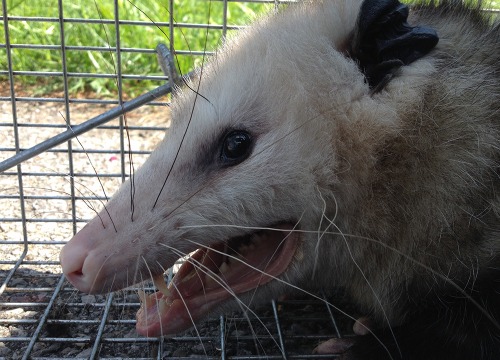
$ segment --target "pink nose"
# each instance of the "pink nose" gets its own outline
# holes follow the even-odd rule
[[[64,273],[67,278],[74,286],[82,291],[87,292],[90,290],[83,271],[83,267],[89,251],[83,246],[85,243],[82,241],[78,241],[78,237],[80,233],[79,233],[65,245],[61,251],[60,256],[60,262]]]
[[[98,238],[104,230],[102,228],[95,219],[90,222],[67,243],[60,252],[60,261],[63,272],[69,281],[79,290],[88,293],[97,293],[111,290],[110,286],[111,284],[107,279],[107,271],[105,268],[106,259],[111,255],[109,246],[101,246],[106,245],[106,241]]]

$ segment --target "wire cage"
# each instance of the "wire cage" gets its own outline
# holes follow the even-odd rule
[[[170,339],[140,337],[135,332],[135,316],[140,304],[135,287],[109,295],[88,295],[76,291],[63,276],[58,261],[60,249],[93,215],[128,176],[132,165],[138,168],[169,126],[169,78],[162,73],[153,46],[145,45],[145,38],[164,43],[175,52],[178,65],[184,74],[201,64],[214,48],[206,42],[219,43],[231,32],[248,23],[252,15],[282,6],[282,1],[196,0],[143,1],[101,0],[82,1],[78,4],[65,0],[24,1],[2,0],[2,29],[0,49],[0,255],[0,358],[13,359],[199,358],[245,359],[260,358],[292,359],[323,357],[310,352],[319,342],[348,333],[351,325],[324,302],[315,299],[274,301],[252,314],[235,313],[212,319],[193,330]],[[183,13],[187,2],[203,16],[204,22]],[[140,71],[130,65],[142,61]],[[78,67],[85,60],[91,65]],[[145,289],[153,290],[152,284],[146,284]]]

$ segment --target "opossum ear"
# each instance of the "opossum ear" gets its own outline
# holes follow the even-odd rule
[[[371,88],[375,91],[381,90],[393,76],[396,70],[403,65],[407,65],[425,55],[434,48],[439,39],[435,30],[424,26],[410,26],[407,22],[409,11],[408,7],[396,0],[365,0],[361,5],[350,51],[352,56],[357,60]]]

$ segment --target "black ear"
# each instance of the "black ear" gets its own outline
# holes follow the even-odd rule
[[[434,48],[439,39],[435,30],[431,28],[422,26],[411,27],[407,22],[409,12],[408,7],[396,0],[365,0],[361,6],[351,47],[351,54],[359,63],[361,69],[365,75],[370,86],[375,91],[381,89],[392,77],[395,71],[403,65],[407,65],[425,55]]]

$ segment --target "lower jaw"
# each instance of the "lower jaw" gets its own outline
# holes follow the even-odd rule
[[[257,268],[246,268],[247,271],[241,274],[243,266],[234,266],[241,272],[224,274],[207,273],[201,291],[191,291],[189,282],[200,284],[192,278],[201,271],[191,265],[185,266],[195,268],[188,274],[181,268],[178,273],[185,277],[191,277],[191,281],[182,277],[178,280],[176,276],[170,285],[168,290],[160,291],[150,295],[140,294],[142,305],[137,314],[137,323],[136,328],[138,333],[145,336],[170,336],[188,329],[211,312],[233,297],[235,302],[240,302],[239,297],[248,292],[257,290],[257,288],[275,279],[287,269],[294,256],[298,243],[298,234],[293,232],[293,227],[281,225],[280,233],[284,234],[284,239],[265,265]],[[195,253],[191,261],[200,263],[202,255]]]

